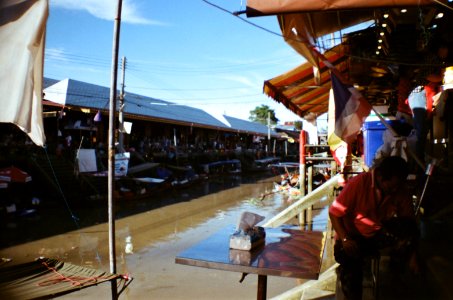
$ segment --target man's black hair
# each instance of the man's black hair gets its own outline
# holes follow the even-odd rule
[[[391,179],[393,177],[397,177],[401,180],[406,180],[408,173],[408,165],[406,161],[402,157],[398,156],[390,156],[382,159],[376,166],[376,170],[382,177],[385,180]]]

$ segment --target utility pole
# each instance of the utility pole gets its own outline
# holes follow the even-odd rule
[[[122,75],[121,92],[119,96],[119,126],[118,141],[119,145],[118,149],[120,153],[124,153],[125,152],[124,147],[124,131],[125,133],[124,124],[124,117],[123,112],[125,104],[124,103],[124,98],[125,78],[126,57],[124,56],[123,56],[122,61]]]
[[[109,135],[108,142],[109,140],[108,151],[108,214],[109,236],[109,251],[110,271],[112,274],[116,274],[116,255],[115,232],[115,222],[114,195],[115,161],[115,127],[117,82],[118,54],[120,35],[121,14],[122,8],[122,0],[118,0],[114,25],[113,43],[112,52],[112,60],[111,81],[109,105]],[[118,297],[117,280],[111,280],[111,287],[112,299],[116,300]]]

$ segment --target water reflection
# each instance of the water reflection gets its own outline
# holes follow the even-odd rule
[[[235,217],[245,210],[258,211],[270,216],[277,210],[286,206],[291,203],[291,199],[279,193],[272,193],[273,181],[279,178],[259,175],[236,176],[215,177],[183,190],[170,190],[146,199],[120,201],[116,202],[116,220],[133,217],[140,219],[139,214],[154,212],[152,226],[158,226],[162,224],[172,222],[173,233],[180,232],[182,228],[194,226],[210,218],[226,223],[236,223]],[[107,201],[92,201],[77,207],[72,207],[77,223],[63,205],[57,204],[53,207],[42,208],[36,218],[18,218],[1,222],[2,237],[0,237],[0,248],[68,232],[107,222]],[[96,238],[90,236],[81,239],[80,251],[90,252]],[[132,236],[129,228],[117,228],[116,236],[120,238],[120,243],[124,245],[126,236]],[[187,202],[191,203],[180,212],[176,211],[167,212],[160,209]]]
[[[171,297],[171,293],[177,293],[180,284],[172,286],[171,291],[163,289],[171,282],[181,283],[187,279],[187,274],[174,265],[174,257],[180,252],[226,226],[235,226],[242,212],[247,211],[264,216],[266,221],[293,203],[295,199],[280,193],[272,193],[274,177],[235,176],[216,178],[183,190],[173,190],[145,199],[118,202],[116,209],[116,244],[117,268],[119,273],[130,274],[135,278],[129,297],[133,299],[153,298],[158,299]],[[0,249],[0,257],[10,257],[17,263],[31,260],[39,256],[45,256],[64,260],[73,263],[108,270],[109,262],[107,211],[107,203],[98,201],[76,209],[80,227],[76,228],[67,213],[63,208],[40,212],[40,217],[34,220],[18,221],[15,232],[10,233],[13,245]],[[325,230],[327,210],[315,208],[313,229]],[[77,299],[84,295],[82,292],[63,297]],[[206,280],[204,271],[200,271],[201,281]],[[223,274],[221,278],[231,276],[237,282],[233,274]],[[180,291],[181,295],[186,295],[187,287]],[[90,296],[97,293],[98,289],[89,291]],[[278,286],[283,290],[287,288],[284,284]],[[197,270],[191,270],[191,276]],[[214,287],[217,280],[211,283]],[[21,232],[24,236],[16,235]]]

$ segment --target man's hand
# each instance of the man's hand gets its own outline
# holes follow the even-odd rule
[[[347,255],[352,257],[356,257],[360,255],[360,251],[356,241],[352,239],[348,238],[344,238],[342,241],[342,245],[344,250]]]

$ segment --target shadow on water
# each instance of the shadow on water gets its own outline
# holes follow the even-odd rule
[[[60,234],[98,224],[108,222],[108,208],[107,200],[90,200],[73,207],[62,198],[60,202],[40,206],[32,213],[21,215],[8,216],[0,218],[0,249]],[[261,181],[266,181],[270,182],[276,179],[271,173],[259,173],[257,174],[248,174],[214,177],[182,189],[171,189],[159,192],[148,198],[122,200],[116,201],[115,216],[116,220],[182,202],[187,202],[200,197],[218,193],[226,190]]]

